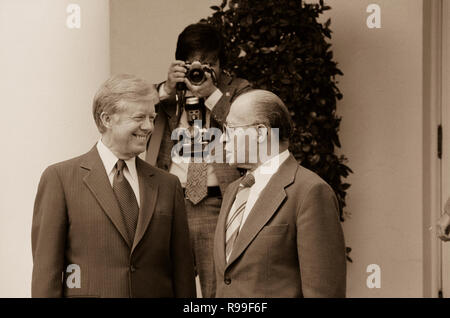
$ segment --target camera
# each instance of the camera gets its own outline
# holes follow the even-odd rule
[[[185,66],[187,70],[186,77],[192,84],[198,86],[202,84],[202,83],[206,81],[206,72],[212,73],[213,72],[211,68],[206,64],[202,64],[198,61],[195,61],[191,63],[186,63]]]
[[[186,112],[187,120],[189,125],[188,129],[189,133],[189,137],[184,140],[183,150],[184,156],[188,156],[192,157],[197,156],[201,157],[203,151],[208,143],[209,142],[205,141],[204,135],[207,129],[205,129],[206,117],[206,110],[203,99],[194,96],[190,96],[185,98],[184,104],[184,108]]]
[[[217,86],[217,80],[216,75],[213,68],[211,68],[209,64],[203,64],[199,61],[195,61],[191,63],[185,61],[185,67],[187,71],[185,77],[189,80],[192,85],[198,86],[202,84],[207,80],[206,76],[206,72],[210,73],[215,86]],[[186,91],[187,89],[186,84],[182,82],[178,82],[176,85],[177,91]]]
[[[187,117],[187,121],[190,126],[193,126],[195,121],[202,121],[204,127],[204,121],[206,113],[206,109],[205,108],[203,99],[194,96],[190,96],[185,98],[184,108],[186,112]]]

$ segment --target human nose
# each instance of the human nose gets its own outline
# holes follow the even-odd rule
[[[146,116],[146,117],[141,125],[141,129],[144,130],[152,130],[154,125],[154,121],[152,117],[151,119],[150,116]]]

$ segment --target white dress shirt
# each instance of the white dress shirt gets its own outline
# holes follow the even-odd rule
[[[241,229],[254,205],[262,192],[272,177],[278,170],[282,163],[290,156],[289,150],[286,150],[281,153],[267,161],[257,168],[252,173],[255,179],[255,183],[250,189],[249,197],[248,197],[245,209],[240,226],[240,230]]]
[[[205,105],[209,111],[212,111],[214,107],[222,96],[224,94],[219,90],[221,89],[216,88],[216,90],[206,99],[205,100]],[[161,84],[159,90],[159,96],[161,100],[167,99],[169,96],[164,88],[165,84]]]
[[[111,185],[113,185],[114,176],[116,172],[116,168],[115,166],[118,160],[119,160],[109,148],[100,140],[99,140],[97,144],[97,149],[104,166]],[[136,197],[139,208],[140,204],[139,184],[136,166],[136,159],[137,158],[133,157],[125,161],[126,167],[123,171],[125,177],[129,183]]]
[[[169,170],[170,174],[176,175],[179,179],[182,187],[186,187],[187,178],[187,174],[189,163],[183,161],[177,162],[173,161]],[[214,93],[209,96],[205,101],[206,110],[205,127],[208,128],[210,127],[210,118],[211,112],[214,107],[222,96],[224,94],[217,88]],[[210,187],[220,185],[216,176],[212,165],[207,165],[207,186]],[[188,128],[187,115],[185,110],[182,111],[178,128]],[[169,96],[165,90],[164,84],[159,87],[159,96],[161,100],[168,98]]]

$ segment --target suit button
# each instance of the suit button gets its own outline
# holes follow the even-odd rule
[[[136,269],[132,264],[130,268],[131,272],[135,272],[136,270]]]
[[[225,278],[224,282],[226,285],[230,285],[231,283],[231,279],[229,278]]]

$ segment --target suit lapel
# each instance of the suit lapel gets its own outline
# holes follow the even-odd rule
[[[120,209],[102,161],[95,146],[94,146],[90,152],[86,154],[86,156],[82,162],[81,167],[89,170],[88,174],[84,177],[83,181],[90,190],[102,208],[104,212],[108,217],[117,229],[126,243],[131,247],[127,237],[128,237],[127,233]]]
[[[174,98],[173,98],[162,103],[163,110],[167,116],[168,124],[170,132],[171,132],[178,127],[179,121],[181,116],[181,112],[177,113],[176,114],[177,108],[177,103]]]
[[[180,117],[181,116],[178,116],[174,115],[170,117],[169,116],[168,121],[170,132],[171,133],[177,128],[179,123]]]
[[[218,85],[217,84],[218,88],[222,91],[222,93],[226,94],[226,90],[230,88],[229,87],[232,81],[232,77],[224,73],[223,72],[219,78]]]
[[[215,250],[219,261],[218,265],[219,265],[222,272],[225,268],[226,263],[225,254],[225,227],[227,218],[230,210],[234,201],[240,182],[242,178],[240,178],[235,181],[229,185],[223,199],[220,213],[216,228],[216,235],[217,241],[215,245]]]
[[[234,96],[236,88],[232,83],[232,78],[224,73],[223,72],[219,79],[218,86],[223,95],[222,96],[214,107],[211,113],[211,125],[214,127],[221,128],[221,124],[223,124],[229,112],[231,101],[232,96]]]
[[[177,108],[177,103],[175,99],[176,98],[169,98],[169,99],[161,101],[159,105],[160,109],[158,112],[159,115],[165,115],[167,119],[169,132],[172,133],[172,131],[178,127],[179,121],[182,113],[176,114]]]
[[[158,190],[158,185],[150,180],[153,175],[153,170],[146,166],[140,158],[136,156],[136,168],[138,173],[140,194],[141,201],[138,220],[135,237],[134,239],[131,253],[132,253],[141,240],[145,233],[147,229],[155,209],[156,204],[157,200]]]
[[[239,233],[232,251],[227,267],[235,261],[244,251],[265,225],[277,210],[281,203],[285,200],[286,196],[285,188],[293,182],[298,165],[294,157],[291,154],[280,167],[277,173],[273,175],[268,184],[260,194]]]

